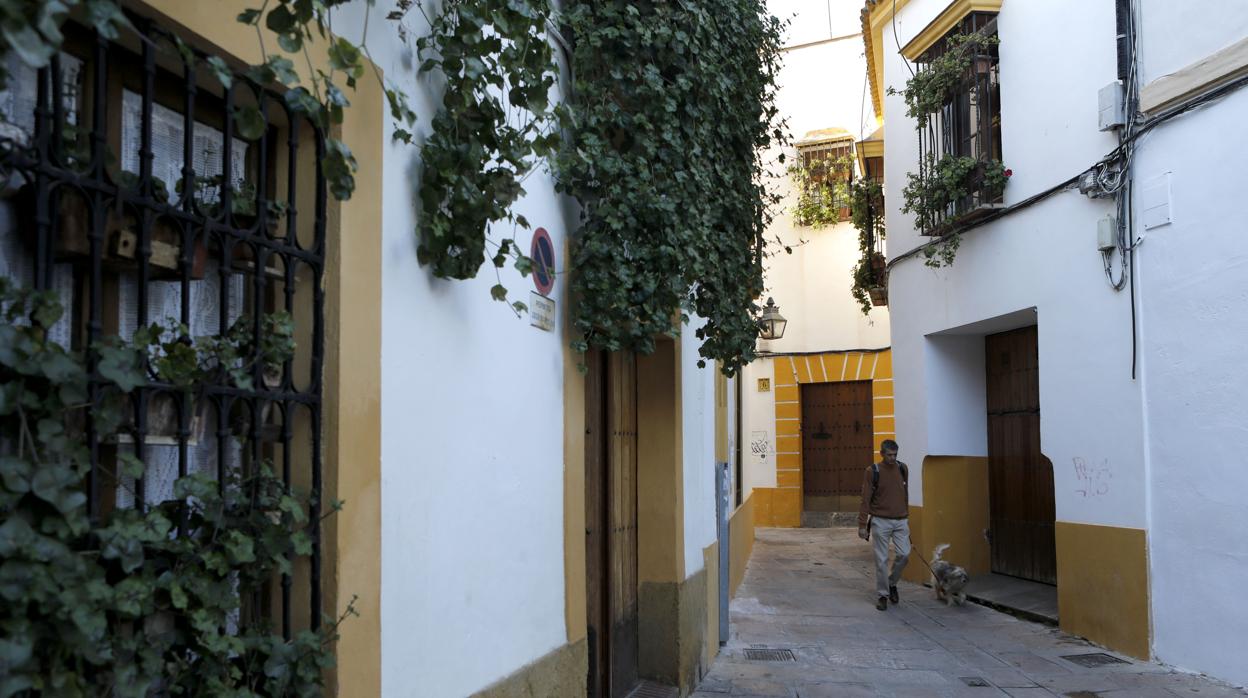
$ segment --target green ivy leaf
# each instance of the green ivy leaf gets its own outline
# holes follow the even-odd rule
[[[33,471],[32,464],[24,459],[20,459],[15,456],[0,456],[0,476],[2,476],[5,487],[12,493],[23,494],[31,490],[31,478]]]
[[[141,386],[146,385],[146,378],[141,370],[137,354],[132,350],[110,345],[102,345],[96,348],[99,359],[97,366],[100,375],[113,383],[124,392],[128,393]]]
[[[258,9],[247,9],[239,14],[237,17],[237,22],[249,25],[255,25],[259,20],[262,12]]]
[[[124,452],[118,452],[117,457],[120,467],[122,473],[127,476],[133,479],[137,479],[144,476],[146,470],[145,463],[132,453]]]
[[[495,284],[491,289],[490,293],[492,298],[497,301],[505,301],[508,293],[507,289],[501,284]]]
[[[301,34],[293,33],[286,33],[278,34],[278,44],[283,50],[289,53],[297,53],[301,51],[303,47],[303,38]]]
[[[284,57],[275,55],[269,57],[266,64],[278,81],[287,86],[298,84],[300,79],[291,60]]]
[[[267,125],[266,120],[258,107],[251,105],[245,105],[235,109],[235,123],[238,134],[245,140],[257,140],[263,135]]]
[[[331,43],[328,52],[329,64],[332,69],[345,72],[349,75],[357,78],[363,75],[365,67],[362,62],[360,49],[344,38],[338,38]]]
[[[233,73],[225,62],[219,57],[213,56],[208,58],[206,62],[212,74],[224,87],[229,88],[233,82]]]
[[[114,40],[118,38],[122,29],[133,29],[132,25],[115,0],[87,0],[88,21],[105,39]]]
[[[55,52],[55,47],[49,43],[45,43],[42,37],[28,23],[17,26],[5,26],[0,31],[11,50],[16,53],[19,58],[30,67],[39,68],[46,66]]]
[[[292,32],[296,30],[298,22],[295,16],[290,10],[285,1],[270,10],[266,18],[266,27],[278,35]]]

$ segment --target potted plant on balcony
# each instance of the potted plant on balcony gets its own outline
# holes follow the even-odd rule
[[[886,259],[877,244],[885,237],[883,213],[883,193],[881,185],[876,181],[864,179],[853,182],[849,188],[850,218],[858,233],[860,257],[854,268],[851,293],[858,302],[864,314],[868,314],[872,307],[887,305]]]
[[[972,157],[945,154],[939,160],[930,154],[916,173],[907,173],[908,181],[902,192],[903,200],[901,211],[915,215],[915,227],[927,235],[940,236],[956,235],[957,227],[985,214],[996,206],[1012,173],[998,159],[980,160]],[[929,264],[936,259],[934,266],[951,263],[957,243],[949,243],[941,254],[929,257]]]

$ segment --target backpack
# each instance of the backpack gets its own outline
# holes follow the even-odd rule
[[[871,467],[872,471],[872,500],[878,488],[880,473],[878,463],[872,463]],[[908,468],[904,462],[898,462],[903,482],[903,486],[906,490],[908,495]]]

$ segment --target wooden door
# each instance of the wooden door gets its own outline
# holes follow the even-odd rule
[[[606,356],[600,352],[590,350],[585,357],[587,368],[585,383],[585,488],[587,641],[589,650],[588,665],[588,693],[592,698],[607,696],[609,632],[609,616],[607,606],[607,573],[606,476],[608,430],[606,420]]]
[[[987,402],[991,543],[991,568],[995,572],[1050,584],[1056,584],[1055,520],[1054,487],[1052,465],[1041,453],[1037,326],[986,336]]]
[[[873,461],[874,437],[872,421],[872,394],[870,380],[811,384],[801,386],[803,474],[803,491],[806,510],[842,510],[841,498],[860,496],[863,470]]]
[[[591,353],[586,357],[589,369],[586,379],[586,500],[587,614],[589,649],[589,692],[592,697],[626,696],[638,682],[637,462],[636,369],[632,355]]]

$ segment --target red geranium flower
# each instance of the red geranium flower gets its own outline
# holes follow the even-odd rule
[[[1006,169],[1004,172],[1004,176],[1008,178],[1012,176],[1012,169]]]

